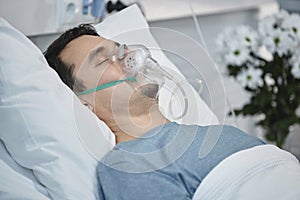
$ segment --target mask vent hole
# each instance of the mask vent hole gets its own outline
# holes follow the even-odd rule
[[[133,57],[129,57],[126,61],[126,68],[129,69],[133,69],[136,65],[136,61]]]

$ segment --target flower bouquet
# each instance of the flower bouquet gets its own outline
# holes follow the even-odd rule
[[[231,27],[223,31],[217,38],[219,66],[223,66],[226,74],[234,78],[247,91],[251,94],[251,100],[241,108],[234,110],[235,114],[240,115],[260,115],[257,125],[263,127],[265,131],[265,136],[268,141],[276,142],[277,146],[282,147],[292,125],[296,124],[300,124],[300,118],[295,111],[299,108],[300,100],[300,16],[297,14],[290,14],[283,10],[278,13],[264,18],[258,22],[258,29],[256,30],[248,26],[243,25],[235,28]]]

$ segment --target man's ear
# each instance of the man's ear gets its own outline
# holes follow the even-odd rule
[[[93,112],[94,112],[94,106],[87,101],[87,100],[80,98],[81,103],[86,106]]]

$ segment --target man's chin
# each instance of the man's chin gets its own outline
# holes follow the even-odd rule
[[[156,99],[158,95],[159,89],[159,85],[155,84],[149,84],[142,86],[137,90],[141,92],[140,93],[147,97],[152,99]]]

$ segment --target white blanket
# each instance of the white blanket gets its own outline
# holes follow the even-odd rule
[[[236,200],[234,199],[251,200],[264,200],[268,199],[277,200],[296,200],[300,199],[300,165],[298,160],[291,154],[272,145],[262,145],[236,153],[224,160],[212,170],[202,182],[198,188],[194,196],[193,200]]]

